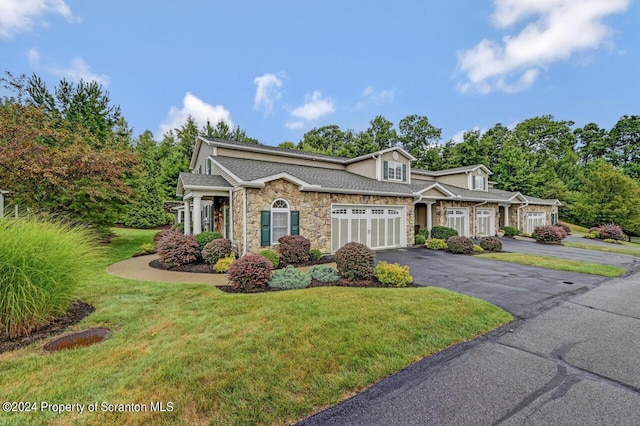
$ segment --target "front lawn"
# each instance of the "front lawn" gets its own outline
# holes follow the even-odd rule
[[[0,413],[0,424],[281,424],[305,417],[323,407],[333,404],[420,359],[458,342],[471,339],[511,320],[508,313],[486,302],[438,288],[381,289],[329,287],[255,294],[227,294],[211,286],[138,282],[114,277],[101,270],[81,290],[82,299],[96,307],[96,312],[73,328],[106,327],[114,332],[105,342],[89,347],[48,354],[41,349],[44,342],[0,355],[0,400],[79,404],[115,404],[141,404],[149,408],[151,402],[171,402],[174,410],[165,412],[89,413],[57,414],[53,412]],[[117,230],[121,235],[109,249],[108,259],[115,261],[136,252],[140,244],[151,241],[153,233],[148,231]]]
[[[636,256],[640,256],[640,248],[637,244],[629,243],[633,245],[629,246],[634,248],[624,248],[624,245],[616,245],[612,244],[609,246],[600,245],[585,243],[581,243],[563,242],[563,245],[567,247],[578,248],[598,251],[610,253],[629,255]]]
[[[559,270],[611,277],[617,277],[628,271],[626,269],[602,264],[556,258],[549,256],[545,256],[520,253],[487,253],[476,255],[477,257],[538,267],[550,269]]]

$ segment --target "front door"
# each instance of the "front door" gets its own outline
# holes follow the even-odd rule
[[[461,208],[451,208],[446,210],[447,218],[447,225],[448,227],[456,230],[460,236],[469,236],[468,227],[469,223],[468,218],[468,208]]]
[[[477,237],[486,236],[491,236],[495,235],[494,214],[494,209],[477,209],[476,215],[477,223]]]

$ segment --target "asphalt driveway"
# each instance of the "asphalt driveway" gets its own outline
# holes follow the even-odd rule
[[[479,297],[506,308],[521,318],[480,338],[451,347],[431,357],[426,358],[383,380],[360,394],[302,421],[301,425],[579,425],[638,425],[640,416],[640,272],[611,280],[605,278],[490,261],[466,256],[457,256],[420,249],[378,252],[378,259],[409,264],[416,282],[423,285],[435,285]],[[636,267],[635,260],[594,252],[584,254],[584,261],[595,253],[599,262]],[[524,242],[511,245],[508,241],[504,248],[513,251],[538,250],[537,244]],[[571,249],[559,247],[554,253],[558,257],[581,255]]]
[[[585,292],[607,279],[604,277],[546,269],[502,262],[468,256],[457,255],[420,248],[408,248],[377,252],[377,259],[409,265],[415,284],[441,287],[485,300],[503,308],[520,318],[532,317],[568,298]],[[531,242],[518,241],[525,247],[539,245]],[[588,250],[573,249],[587,252]]]

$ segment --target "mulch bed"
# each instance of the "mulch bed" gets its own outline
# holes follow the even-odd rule
[[[70,306],[65,315],[57,318],[37,330],[26,336],[11,337],[0,337],[0,354],[6,352],[22,348],[36,341],[48,338],[61,333],[68,327],[77,323],[90,314],[95,311],[94,307],[88,304],[77,301]]]
[[[329,286],[349,287],[370,288],[399,288],[394,285],[386,284],[382,283],[375,278],[368,280],[362,280],[350,281],[346,279],[340,279],[336,281],[328,282],[324,282],[316,280],[312,280],[311,284],[307,287],[300,289],[284,289],[268,287],[264,289],[256,289],[251,291],[247,291],[240,289],[238,289],[230,285],[215,287],[226,293],[256,293],[280,291],[295,290],[302,290],[306,288]],[[415,284],[411,284],[403,288],[418,287],[422,287]]]
[[[204,263],[196,263],[175,267],[168,267],[163,263],[161,259],[154,259],[149,264],[150,267],[158,269],[180,272],[200,273],[219,274],[214,271],[212,265]],[[316,261],[309,261],[300,263],[295,265],[297,267],[311,266],[335,262],[333,257],[324,257]],[[277,269],[283,269],[280,265]]]

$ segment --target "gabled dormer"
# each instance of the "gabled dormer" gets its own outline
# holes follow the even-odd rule
[[[411,184],[411,162],[417,159],[400,147],[393,147],[388,149],[351,159],[346,162],[346,170],[352,173],[378,180],[379,181]]]

